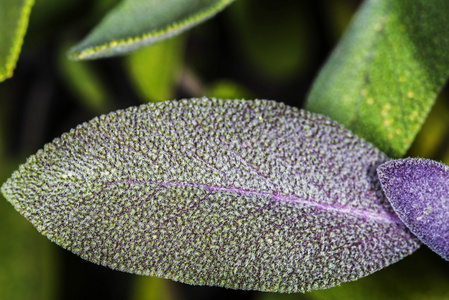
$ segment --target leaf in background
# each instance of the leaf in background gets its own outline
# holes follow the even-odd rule
[[[110,110],[112,97],[109,92],[100,75],[94,67],[91,62],[87,61],[74,62],[67,59],[65,54],[68,47],[66,47],[68,43],[64,43],[59,52],[58,63],[59,69],[65,84],[69,90],[76,98],[83,107],[90,111],[97,113],[102,113]]]
[[[398,263],[357,281],[343,284],[338,288],[319,291],[315,291],[306,294],[308,300],[331,300],[352,299],[375,300],[384,299],[407,300],[449,300],[449,291],[447,288],[449,281],[447,270],[448,265],[439,259],[435,259],[433,253],[426,248],[422,247],[417,252]]]
[[[2,196],[0,196],[0,299],[15,300],[43,300],[56,299],[55,291],[58,285],[58,279],[56,269],[57,260],[54,254],[55,247],[44,236],[36,235],[35,229],[24,218],[20,216]],[[11,124],[10,119],[13,114],[12,110],[7,101],[0,101],[0,182],[6,180],[18,163],[18,158],[7,155],[6,150],[10,141],[5,136],[6,129],[11,130],[5,124]],[[0,100],[15,98],[5,89],[5,85],[0,86]]]
[[[21,48],[28,24],[29,17],[34,0],[2,0],[0,3],[0,26],[2,33],[0,36],[0,82],[12,76]]]
[[[420,244],[396,216],[383,195],[374,169],[388,158],[369,144],[327,118],[271,101],[220,100],[203,98],[180,101],[168,101],[122,110],[96,118],[55,140],[29,159],[2,187],[2,192],[17,209],[51,240],[89,261],[123,271],[168,278],[185,283],[267,291],[292,292],[326,288],[370,274],[398,260],[414,251]]]
[[[138,93],[145,102],[156,102],[174,98],[177,80],[182,70],[183,57],[185,41],[185,36],[181,35],[171,39],[165,40],[161,42],[139,50],[132,53],[127,57],[127,68],[131,77],[130,81],[135,87]]]
[[[327,115],[363,138],[371,142],[391,157],[398,157],[404,155],[424,121],[449,73],[449,24],[446,19],[449,8],[449,2],[445,0],[437,0],[433,1],[367,0],[359,11],[349,29],[318,76],[309,95],[306,106],[309,110]]]
[[[271,81],[282,81],[289,80],[300,71],[307,67],[313,53],[313,33],[310,33],[310,27],[303,3],[299,1],[283,0],[279,1],[257,0],[236,1],[230,9],[229,20],[233,26],[232,36],[234,40],[233,46],[244,54],[245,60],[251,64],[257,74]]]
[[[73,59],[94,59],[124,54],[180,33],[213,16],[235,0],[167,0],[163,1],[155,0],[123,0],[118,6],[114,8],[92,32],[81,42],[69,51],[69,57]]]
[[[389,267],[381,270],[371,275],[352,282],[345,283],[338,287],[330,289],[315,291],[303,294],[260,293],[256,300],[348,300],[352,299],[375,300],[384,299],[407,300],[449,300],[449,291],[447,287],[449,284],[449,278],[447,274],[447,270],[449,263],[445,262],[438,258],[427,247],[422,247],[412,255]]]
[[[134,300],[173,300],[180,299],[177,294],[176,291],[172,285],[172,282],[164,279],[153,277],[144,277],[140,276],[135,278],[134,288],[131,299]]]
[[[381,165],[377,170],[381,184],[386,196],[392,205],[395,211],[401,219],[414,234],[424,243],[437,253],[447,260],[449,260],[449,167],[441,163],[432,160],[409,158],[410,159],[395,160]]]
[[[443,92],[439,96],[436,101],[433,108],[424,123],[407,153],[407,156],[414,157],[423,157],[430,158],[434,160],[442,160],[444,163],[445,151],[448,146],[449,128],[449,103],[447,95]]]
[[[208,97],[227,99],[245,99],[252,98],[253,93],[246,88],[246,87],[239,83],[235,81],[228,79],[222,79],[214,82],[209,85],[204,93]]]
[[[323,8],[324,10],[324,18],[326,18],[325,25],[327,25],[326,31],[329,32],[333,42],[339,40],[347,28],[352,17],[357,8],[358,3],[356,1],[348,0],[329,0]]]
[[[0,196],[0,299],[17,300],[41,300],[56,299],[55,294],[57,287],[56,265],[53,244],[48,241],[44,236],[36,235],[34,228],[23,218]],[[1,171],[1,180],[6,179],[7,171],[12,170],[11,165],[7,168],[3,167]],[[2,167],[6,161],[2,159]]]

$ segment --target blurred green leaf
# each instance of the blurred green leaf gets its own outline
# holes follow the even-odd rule
[[[412,255],[399,262],[381,270],[369,276],[365,277],[353,282],[348,282],[336,287],[324,290],[314,291],[304,294],[283,294],[267,293],[261,294],[257,300],[333,300],[352,299],[375,300],[384,299],[407,300],[449,300],[449,292],[447,288],[449,282],[449,276],[446,270],[448,263],[439,258],[427,248],[422,248]]]
[[[86,38],[69,51],[69,57],[73,59],[92,59],[113,56],[123,54],[172,36],[178,34],[211,17],[235,0],[167,0],[163,1],[153,0],[123,0],[120,4],[115,7],[91,33]]]
[[[319,291],[314,291],[308,294],[310,300],[329,300],[352,299],[375,300],[381,299],[412,300],[445,300],[449,299],[449,291],[447,287],[449,284],[449,277],[443,265],[446,264],[446,269],[448,263],[438,258],[426,248],[418,251],[414,254],[397,263],[371,275],[354,282],[346,283],[331,289]]]
[[[354,14],[356,10],[356,2],[352,0],[329,0],[323,8],[324,10],[324,17],[326,18],[326,22],[327,30],[330,34],[332,41],[337,41],[342,35],[347,28],[351,19]]]
[[[0,36],[0,82],[12,76],[21,48],[28,24],[29,17],[34,0],[2,0],[0,3],[0,26],[2,33]]]
[[[0,299],[17,300],[42,300],[55,299],[55,295],[57,290],[58,280],[56,276],[56,265],[53,251],[55,247],[48,239],[36,233],[35,228],[28,222],[0,195]],[[0,182],[4,182],[7,178],[17,166],[19,159],[7,155],[5,150],[7,143],[4,135],[6,121],[11,113],[10,109],[3,100],[0,105]],[[8,95],[3,88],[0,92],[0,99],[7,99]]]
[[[359,11],[349,29],[320,73],[310,93],[306,106],[309,110],[327,115],[344,125],[358,135],[371,142],[390,156],[397,157],[404,155],[419,130],[437,95],[449,74],[449,43],[447,15],[449,4],[448,0],[437,0],[433,1],[367,0]]]
[[[222,79],[224,80],[219,80],[214,82],[209,86],[205,92],[205,96],[218,98],[225,99],[248,99],[255,98],[251,92],[245,87],[234,81],[230,80]]]
[[[286,0],[278,2],[257,0],[237,1],[230,9],[230,21],[234,24],[233,37],[237,40],[233,43],[245,56],[245,58],[261,75],[270,80],[282,81],[288,79],[294,75],[310,61],[310,55],[312,53],[313,44],[310,39],[311,34],[303,6],[299,1]]]
[[[449,133],[449,110],[448,99],[442,94],[437,100],[429,115],[415,139],[407,155],[413,157],[423,157],[436,159],[438,160],[442,158],[438,156],[441,148],[447,146],[447,139],[446,137]]]
[[[53,254],[54,247],[48,239],[36,233],[36,229],[19,214],[14,209],[1,195],[0,198],[0,299],[16,300],[45,300],[54,298],[57,287],[55,264]],[[7,177],[6,171],[12,168],[2,168],[1,181],[2,183]],[[2,159],[2,163],[6,162]]]
[[[178,77],[181,71],[184,51],[185,37],[181,35],[171,39],[169,39],[134,52],[127,57],[127,68],[131,77],[131,81],[138,93],[145,102],[154,102],[172,99],[175,95],[174,91]]]
[[[106,113],[110,108],[110,101],[112,97],[96,70],[89,61],[80,61],[76,62],[68,60],[65,54],[68,48],[66,42],[61,48],[58,59],[58,64],[64,82],[67,87],[85,108],[96,113]]]
[[[154,277],[140,276],[141,277],[136,277],[131,300],[172,300],[179,299],[174,291],[172,287],[172,282],[166,279]]]

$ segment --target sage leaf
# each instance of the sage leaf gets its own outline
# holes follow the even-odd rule
[[[384,197],[376,175],[376,167],[389,159],[384,154],[328,118],[271,101],[222,100],[202,98],[154,103],[117,111],[85,123],[56,139],[26,161],[2,187],[2,192],[15,208],[51,240],[89,261],[123,271],[167,278],[191,284],[221,286],[235,289],[292,292],[326,288],[370,274],[404,257],[418,248],[419,242],[397,217]]]
[[[399,217],[420,240],[445,259],[449,261],[449,167],[441,163],[434,161],[425,159],[407,158],[409,159],[395,160],[381,165],[377,170],[385,194]]]
[[[12,77],[15,66],[18,59],[21,48],[28,24],[29,17],[34,0],[2,0],[0,3],[0,28],[2,29],[2,33],[0,37],[0,82],[8,78]]]
[[[314,112],[325,114],[345,126],[356,134],[370,142],[391,157],[400,157],[404,155],[419,130],[449,74],[449,35],[449,23],[445,21],[449,10],[449,2],[445,0],[428,1],[424,0],[412,1],[390,0],[367,0],[360,9],[343,38],[317,77],[308,97],[306,108]]]
[[[69,51],[69,57],[73,59],[94,59],[119,55],[132,51],[178,34],[213,16],[235,0],[166,0],[162,1],[156,0],[123,0],[89,33],[87,37]]]

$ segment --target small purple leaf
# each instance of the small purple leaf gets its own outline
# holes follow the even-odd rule
[[[449,261],[449,167],[443,164],[432,160],[408,158],[399,160],[390,161],[379,166],[377,170],[384,192],[399,217],[420,240],[445,259]]]
[[[49,239],[89,261],[123,271],[168,278],[186,283],[268,291],[293,292],[326,288],[367,275],[402,258],[417,249],[419,242],[396,216],[382,192],[375,170],[378,165],[388,160],[386,156],[336,123],[324,117],[271,101],[220,100],[203,98],[150,104],[118,111],[91,120],[50,143],[32,157],[3,185],[2,190],[7,199]]]

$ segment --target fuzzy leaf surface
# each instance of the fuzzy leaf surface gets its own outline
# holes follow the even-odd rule
[[[123,271],[168,278],[190,284],[222,286],[237,289],[289,292],[326,288],[367,275],[413,252],[420,244],[397,217],[383,194],[376,176],[376,166],[388,160],[385,155],[328,118],[270,101],[219,100],[203,98],[178,101],[168,101],[120,110],[84,123],[46,146],[19,168],[2,187],[5,197],[48,238],[89,261]]]
[[[449,2],[445,0],[428,1],[424,0],[412,1],[390,0],[367,0],[358,12],[348,30],[319,74],[310,92],[306,106],[311,111],[321,113],[342,124],[356,134],[370,142],[391,157],[400,157],[404,155],[420,128],[432,106],[438,93],[449,76],[449,23],[447,17]]]
[[[205,20],[210,18],[235,0],[166,0],[162,1],[156,0],[123,0],[104,18],[100,24],[89,33],[87,37],[69,51],[69,57],[73,59],[94,59],[119,55],[129,52],[156,42],[165,39],[189,29]]]
[[[437,253],[447,260],[449,260],[449,167],[441,163],[435,161],[424,159],[410,159],[396,160],[380,165],[377,171],[383,188],[388,199],[396,212],[401,219],[419,239]]]
[[[0,26],[2,34],[0,36],[0,82],[12,76],[21,48],[28,24],[29,17],[34,0],[2,0],[0,3]]]

